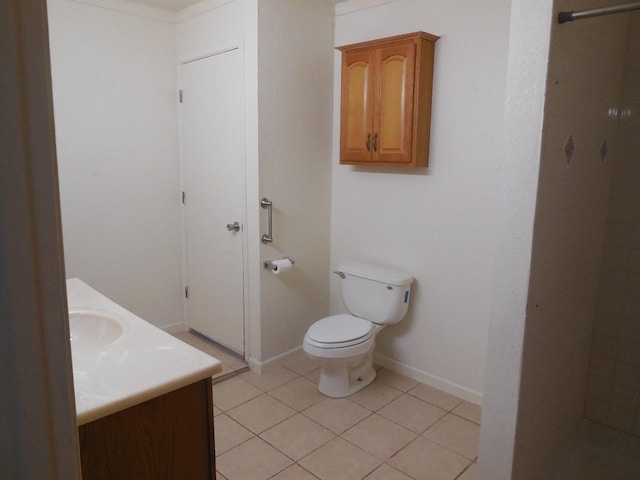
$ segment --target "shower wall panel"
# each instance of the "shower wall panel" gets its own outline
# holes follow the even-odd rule
[[[622,100],[619,112],[618,150],[612,179],[608,221],[591,353],[585,412],[587,418],[640,437],[640,11],[631,16],[628,40]]]

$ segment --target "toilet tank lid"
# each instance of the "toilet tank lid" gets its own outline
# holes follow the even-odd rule
[[[374,265],[362,262],[344,262],[339,265],[339,270],[346,274],[369,279],[390,285],[401,286],[405,286],[411,284],[414,277],[407,273],[400,271]]]

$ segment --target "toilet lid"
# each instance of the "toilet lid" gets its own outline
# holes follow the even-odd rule
[[[321,319],[315,322],[309,329],[307,333],[308,338],[317,342],[326,343],[342,343],[360,339],[364,337],[369,336],[372,330],[372,323],[366,320],[347,314],[340,314]]]

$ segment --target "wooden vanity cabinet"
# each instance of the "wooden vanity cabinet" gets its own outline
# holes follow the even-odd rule
[[[83,480],[215,480],[215,455],[213,429],[213,411],[211,378],[207,378],[89,423],[79,426],[79,434],[82,474]]]
[[[439,37],[423,32],[408,34],[339,47],[342,55],[340,154],[340,164],[356,165],[408,167],[427,167],[428,163],[434,56],[435,42]]]

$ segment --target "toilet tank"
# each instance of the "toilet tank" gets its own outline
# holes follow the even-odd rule
[[[341,281],[342,298],[346,306],[353,315],[370,321],[377,324],[391,324],[399,322],[406,315],[410,298],[410,287],[413,280],[412,276],[406,273],[369,264],[357,262],[347,262],[339,265],[339,272],[343,273],[344,277]]]

